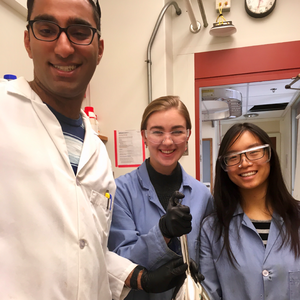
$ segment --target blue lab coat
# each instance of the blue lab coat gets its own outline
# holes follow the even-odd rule
[[[275,219],[285,231],[285,226],[281,217],[274,213],[272,219],[266,249],[252,222],[239,206],[236,211],[230,224],[229,235],[231,247],[233,253],[238,263],[235,269],[230,263],[226,249],[220,254],[223,244],[223,238],[217,240],[213,224],[213,216],[209,217],[204,222],[200,238],[201,243],[200,250],[200,269],[205,278],[203,285],[210,294],[212,300],[230,300],[234,299],[241,300],[300,300],[300,259],[295,259],[294,253],[290,249],[290,243],[279,249],[282,241],[279,228],[275,224]]]
[[[114,201],[114,207],[111,227],[108,246],[110,250],[114,251],[120,255],[129,259],[135,263],[139,264],[150,270],[155,269],[172,259],[177,258],[181,253],[179,238],[174,238],[168,246],[165,241],[158,225],[160,217],[166,213],[157,196],[148,174],[145,161],[143,164],[135,170],[116,179],[117,188]],[[199,253],[199,241],[200,223],[204,217],[208,215],[212,210],[212,197],[206,186],[189,175],[182,168],[182,183],[179,191],[185,195],[181,204],[189,206],[192,216],[192,230],[188,235],[188,244],[190,257],[198,263]],[[142,291],[131,291],[126,299],[171,299],[172,291],[158,294],[148,294]]]

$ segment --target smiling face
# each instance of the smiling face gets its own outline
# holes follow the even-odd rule
[[[30,27],[29,31],[25,31],[24,41],[29,57],[33,59],[34,69],[34,83],[44,95],[43,101],[52,106],[51,99],[55,99],[59,98],[70,99],[77,98],[82,100],[88,84],[94,73],[96,67],[100,61],[103,53],[103,40],[99,41],[99,37],[96,33],[91,44],[87,46],[72,44],[68,39],[65,33],[61,33],[59,39],[51,42],[47,42],[38,40],[34,37]],[[34,3],[31,20],[49,20],[54,22],[63,27],[73,24],[82,24],[89,25],[96,28],[96,24],[93,15],[93,8],[88,0],[39,0]]]
[[[268,151],[266,151],[265,156],[258,160],[253,161],[249,161],[243,153],[242,155],[241,162],[236,165],[231,167],[227,167],[227,173],[231,181],[237,185],[241,191],[246,190],[253,190],[255,189],[266,192],[268,183],[268,179],[270,171],[270,162],[266,162],[268,157]],[[258,137],[252,133],[248,131],[244,131],[241,135],[227,150],[227,154],[235,152],[239,152],[257,146],[263,145],[262,141]]]
[[[144,131],[142,131],[142,136],[144,141],[148,147],[150,154],[150,163],[153,168],[158,172],[165,175],[170,175],[175,168],[178,161],[186,150],[187,142],[190,135],[189,131],[189,135],[184,142],[177,144],[173,143],[171,136],[167,135],[161,144],[156,144],[150,141],[146,136]],[[186,130],[186,120],[179,112],[175,107],[170,109],[156,112],[152,113],[148,119],[147,124],[147,131],[156,130],[167,132],[171,132],[175,130]]]

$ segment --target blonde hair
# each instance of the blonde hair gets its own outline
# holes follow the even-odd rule
[[[164,111],[168,110],[172,108],[176,108],[181,115],[185,118],[186,122],[186,127],[187,129],[191,129],[191,122],[188,110],[184,103],[182,102],[178,96],[164,96],[154,100],[150,103],[148,105],[145,109],[142,117],[141,126],[141,131],[146,130],[149,117],[155,112]]]

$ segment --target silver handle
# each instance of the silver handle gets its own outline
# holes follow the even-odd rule
[[[200,282],[195,282],[192,276],[191,275],[189,264],[190,259],[189,258],[188,246],[187,239],[187,235],[184,235],[180,237],[181,248],[183,257],[183,261],[188,264],[188,269],[186,270],[187,280],[186,291],[184,296],[184,300],[210,300],[210,299],[207,293],[203,287]]]

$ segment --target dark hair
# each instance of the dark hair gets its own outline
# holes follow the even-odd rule
[[[191,129],[191,122],[188,110],[184,103],[182,102],[178,96],[163,96],[152,101],[146,108],[143,114],[141,124],[141,130],[146,130],[148,120],[151,114],[157,112],[161,111],[165,111],[172,108],[176,108],[180,114],[184,117],[186,121],[186,125],[187,129]]]
[[[269,144],[271,148],[270,171],[268,179],[268,184],[266,198],[266,204],[267,208],[272,207],[273,211],[283,218],[287,230],[282,230],[281,225],[276,223],[281,233],[283,241],[281,247],[289,243],[291,249],[294,253],[295,257],[300,257],[300,244],[298,231],[300,227],[299,208],[299,201],[293,198],[288,191],[284,182],[281,170],[279,158],[277,153],[273,146],[268,134],[259,127],[251,123],[239,123],[234,125],[227,131],[222,140],[220,145],[218,157],[221,157],[226,154],[229,147],[240,137],[242,133],[246,131],[250,132],[259,138],[263,144]],[[216,227],[219,239],[222,235],[224,239],[223,251],[225,247],[232,265],[235,258],[231,250],[229,238],[229,226],[234,213],[241,199],[241,195],[237,186],[229,178],[228,173],[221,168],[221,159],[217,159],[216,166],[214,192],[214,198],[216,214]]]
[[[94,16],[93,16],[96,23],[97,28],[100,32],[101,30],[101,9],[98,0],[96,0],[96,6],[95,3],[93,0],[88,0],[93,7]],[[34,0],[27,0],[27,11],[28,9],[27,17],[27,21],[30,21],[30,19],[32,12],[34,4]]]

